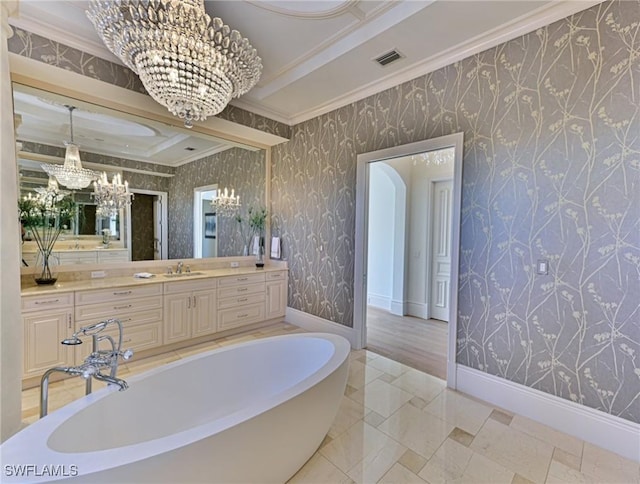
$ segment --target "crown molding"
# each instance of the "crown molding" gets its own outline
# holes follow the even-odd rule
[[[344,0],[343,2],[332,8],[322,10],[304,11],[279,7],[268,2],[252,0],[244,0],[249,4],[257,8],[271,12],[279,15],[302,19],[311,19],[318,20],[329,19],[340,16],[345,13],[349,13],[360,0]]]
[[[604,0],[580,0],[572,1],[555,2],[544,6],[526,15],[520,17],[438,54],[383,78],[375,80],[310,110],[302,111],[292,115],[281,121],[292,126],[314,118],[419,77],[528,33],[603,2]]]
[[[274,121],[276,121],[292,127],[292,117],[287,115],[281,111],[273,109],[250,100],[249,98],[244,97],[232,100],[229,104],[233,106],[244,110],[256,115],[268,118]]]

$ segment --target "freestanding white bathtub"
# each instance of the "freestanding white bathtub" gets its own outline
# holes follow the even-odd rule
[[[73,480],[95,483],[177,483],[198,482],[221,483],[282,483],[289,479],[312,455],[321,443],[335,417],[346,385],[350,346],[346,339],[332,334],[308,333],[268,338],[218,349],[175,362],[129,379],[129,390],[120,393],[114,388],[105,388],[59,409],[10,438],[0,448],[2,463],[1,482],[40,482]]]

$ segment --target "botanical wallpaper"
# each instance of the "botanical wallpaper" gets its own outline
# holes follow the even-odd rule
[[[170,182],[168,207],[169,217],[169,258],[193,258],[193,214],[194,188],[216,184],[222,189],[226,187],[240,196],[241,208],[238,214],[245,218],[248,207],[263,208],[265,197],[265,179],[266,171],[264,150],[252,151],[239,148],[233,148],[181,166],[176,169],[176,175]],[[226,256],[241,255],[246,242],[240,232],[248,228],[246,222],[239,224],[234,217],[217,216],[217,227],[218,256]]]
[[[14,53],[49,64],[128,89],[140,92],[146,92],[141,82],[136,74],[125,66],[100,58],[19,28],[13,27],[14,35],[8,41],[8,51]],[[290,133],[290,127],[285,124],[244,110],[233,106],[229,106],[216,116],[218,117],[272,134],[288,138]]]
[[[464,143],[457,361],[461,364],[640,423],[640,118],[640,1],[609,1],[437,71],[293,127],[291,141],[273,149],[272,212],[283,239],[283,256],[290,262],[289,306],[351,327],[352,323],[356,154],[462,131]],[[538,259],[549,260],[549,275],[537,275],[534,268]]]

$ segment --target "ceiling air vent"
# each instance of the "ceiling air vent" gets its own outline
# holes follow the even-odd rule
[[[193,147],[185,147],[184,149],[187,151],[194,151],[197,149]]]
[[[373,59],[382,66],[385,66],[403,57],[401,53],[395,49],[392,50]]]

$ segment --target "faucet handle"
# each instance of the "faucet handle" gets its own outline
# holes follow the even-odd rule
[[[172,267],[170,266],[167,267],[167,272],[165,273],[169,274],[172,274],[173,272]]]
[[[96,374],[98,373],[98,369],[94,366],[93,365],[89,365],[82,369],[82,373],[81,375],[84,380],[91,378],[91,376]]]
[[[125,360],[128,360],[132,358],[134,354],[133,350],[129,349],[128,349],[120,353],[121,357]]]

